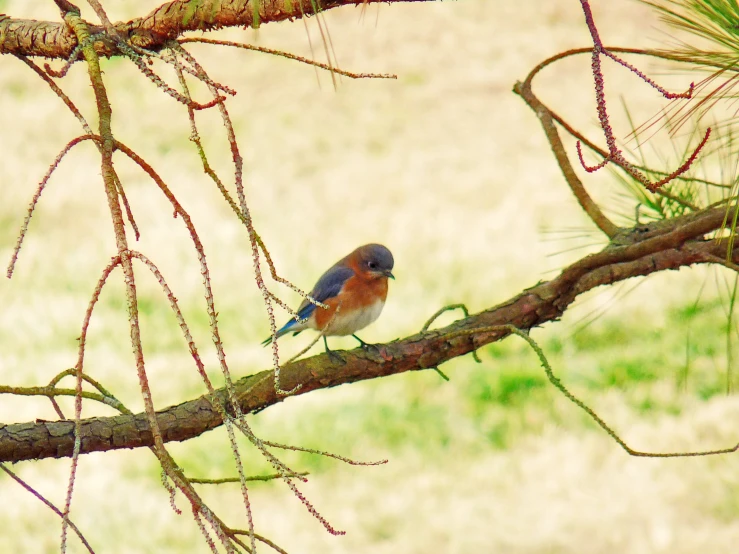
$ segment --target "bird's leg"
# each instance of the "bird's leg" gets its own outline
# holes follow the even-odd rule
[[[367,343],[366,343],[360,338],[355,334],[352,334],[352,337],[356,339],[360,344],[362,348],[367,349],[370,345]]]
[[[336,352],[332,350],[328,347],[327,339],[325,335],[324,334],[323,339],[326,353],[328,354],[330,358],[336,362],[340,362],[345,363],[345,360]]]
[[[365,342],[355,334],[351,335],[357,340],[358,340],[363,350],[376,350],[379,348],[375,345],[371,344]]]

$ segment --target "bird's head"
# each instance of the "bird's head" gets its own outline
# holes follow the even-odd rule
[[[360,271],[373,278],[380,278],[382,277],[395,279],[392,271],[394,264],[393,254],[385,246],[378,244],[368,244],[357,249],[354,253],[356,257],[357,265]]]

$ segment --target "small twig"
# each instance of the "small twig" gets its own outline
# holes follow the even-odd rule
[[[608,156],[608,152],[599,147],[582,134],[576,130],[563,118],[550,108],[538,101],[539,108],[531,106],[533,110],[543,109],[551,115],[552,119],[564,128],[569,134],[577,139],[590,149],[604,158]],[[517,85],[518,88],[530,88],[530,84],[534,77],[545,68],[554,63],[571,56],[583,54],[592,54],[592,48],[575,48],[557,54],[541,62],[529,73],[523,85]],[[684,61],[668,53],[658,51],[616,47],[606,47],[608,51],[628,54],[648,56],[673,61]],[[711,186],[731,189],[731,185],[724,185],[703,179],[683,175],[676,176],[677,180],[688,182],[695,182]],[[663,175],[669,175],[668,172],[658,170],[626,162],[637,169]],[[611,160],[624,170],[621,160]],[[693,211],[697,211],[698,207],[692,207]],[[655,191],[660,195],[660,191]]]
[[[48,386],[40,387],[17,387],[5,385],[0,385],[0,394],[10,394],[18,396],[45,396],[51,398],[59,396],[70,396],[74,397],[77,393],[76,389],[58,388]],[[92,400],[114,407],[118,409],[117,402],[101,394],[82,390],[81,397]],[[62,419],[67,419],[62,416]]]
[[[6,273],[8,280],[12,277],[21,247],[36,206],[50,178],[62,160],[73,147],[82,142],[95,138],[91,135],[84,135],[70,140],[56,157],[41,180],[31,201],[19,233]]]
[[[258,534],[254,533],[253,535],[256,539],[265,544],[269,546],[280,554],[288,554],[287,552],[268,539]],[[227,533],[235,535],[244,535],[249,536],[250,532],[246,530],[228,528],[226,531]],[[239,541],[240,546],[243,548],[248,548],[244,544]],[[237,539],[233,536],[234,540]],[[247,550],[251,551],[250,549]]]
[[[88,135],[94,135],[93,131],[78,108],[56,83],[34,63],[24,56],[16,54],[16,57],[28,66],[42,79],[43,79],[52,90],[65,104],[82,125],[84,132]],[[117,173],[114,173],[114,179],[126,213],[127,218],[134,232],[137,242],[140,238],[140,233],[129,204],[124,190]],[[101,151],[102,147],[101,141],[97,140],[95,142],[97,148]]]
[[[44,69],[48,77],[61,78],[66,76],[73,64],[80,60],[80,54],[83,48],[91,44],[93,44],[104,37],[104,33],[91,34],[86,40],[78,43],[67,58],[66,61],[60,70],[54,70],[49,63],[44,63]]]
[[[57,396],[76,396],[78,391],[75,389],[61,389],[56,387],[59,381],[67,376],[74,376],[78,373],[75,367],[61,372],[54,377],[46,387],[16,387],[4,385],[0,385],[0,394],[9,394],[21,396],[46,396],[50,400],[61,420],[67,419],[61,411],[55,399]],[[97,381],[87,374],[83,374],[82,378],[98,390],[100,394],[86,391],[80,391],[80,397],[96,401],[112,407],[122,413],[128,415],[133,415],[133,413],[105,388]]]
[[[33,70],[41,79],[45,81],[52,90],[65,104],[81,124],[86,134],[92,135],[93,131],[77,107],[55,82],[39,67],[25,56],[16,53],[15,56]]]
[[[341,301],[339,301],[335,310],[328,322],[315,338],[304,348],[284,363],[288,364],[294,361],[310,350],[321,338],[325,336],[325,332],[329,329],[331,325],[339,313],[341,308]],[[286,395],[293,394],[299,390],[300,390],[301,385],[299,384],[290,391],[282,391],[278,388],[275,389],[280,393]],[[279,386],[277,383],[278,375],[276,375],[276,382],[275,387]],[[273,337],[273,343],[276,343]]]
[[[55,513],[59,516],[63,518],[66,516],[53,504],[32,487],[14,473],[3,464],[0,463],[0,470],[2,470],[29,492],[41,501]],[[95,554],[91,546],[79,529],[71,520],[67,519],[67,523],[71,529],[75,532],[82,543],[87,549],[90,554]]]
[[[189,478],[191,483],[200,484],[211,484],[240,483],[240,477],[235,477],[233,478],[207,479],[208,478]],[[251,482],[256,481],[269,481],[284,478],[282,474],[276,472],[275,474],[252,476],[245,477],[245,481]],[[304,476],[309,475],[309,472],[297,472],[288,476]]]
[[[259,234],[256,234],[256,240],[267,262],[270,272],[271,277],[276,281],[286,286],[303,297],[313,304],[324,309],[328,309],[329,306],[316,300],[308,294],[288,280],[281,277],[276,270],[276,268],[271,256]],[[280,301],[276,296],[272,295],[273,299],[277,302],[290,313],[296,316],[296,321],[301,322],[297,317],[297,312],[293,310]],[[237,213],[240,213],[237,207]]]
[[[595,411],[571,393],[563,383],[555,376],[552,368],[542,349],[530,336],[527,330],[523,330],[509,324],[467,329],[448,334],[446,338],[468,335],[478,335],[482,333],[509,333],[517,335],[526,341],[537,355],[551,384],[555,386],[565,397],[581,409],[619,445],[631,456],[640,457],[662,458],[691,457],[725,454],[739,451],[739,444],[727,448],[703,451],[685,452],[668,452],[664,453],[643,451],[636,450],[629,446]]]
[[[294,478],[306,483],[308,479],[290,468],[275,456],[267,449],[267,445],[253,432],[245,418],[243,418],[233,420],[233,424],[251,441],[253,445],[257,447],[261,453],[280,475],[282,479],[289,479]]]
[[[192,510],[193,516],[204,539],[208,545],[210,549],[213,554],[219,554],[218,550],[205,525],[203,521],[203,515],[194,504]]]
[[[435,371],[441,378],[448,382],[450,381],[450,378],[436,366],[429,368]],[[476,355],[476,351],[473,351],[473,355]]]
[[[600,47],[602,48],[601,53],[626,68],[652,87],[657,90],[667,99],[689,99],[693,97],[695,85],[691,82],[686,92],[678,93],[673,93],[669,92],[643,73],[637,68],[616,55],[608,49],[603,47],[601,42]]]
[[[623,154],[616,144],[616,139],[609,121],[605,93],[604,77],[602,72],[600,56],[605,55],[630,70],[648,84],[657,90],[667,99],[686,98],[691,98],[695,84],[691,83],[689,89],[683,93],[671,93],[662,88],[632,65],[610,52],[604,47],[599,35],[588,0],[580,0],[587,26],[590,32],[593,43],[591,66],[594,80],[598,116],[608,148],[609,153],[600,164],[590,167],[585,164],[579,148],[578,153],[583,167],[589,172],[595,171],[602,168],[611,160],[618,161],[620,166],[636,180],[643,184],[650,192],[654,192],[688,170],[707,141],[711,132],[710,126],[706,131],[703,139],[688,158],[685,163],[664,178],[656,182],[652,182],[640,171],[624,158]]]
[[[344,76],[354,79],[370,78],[375,79],[397,79],[397,74],[356,73],[343,70],[324,63],[314,61],[307,58],[283,51],[266,48],[248,44],[229,41],[218,40],[201,37],[189,37],[176,41],[180,44],[191,43],[201,43],[235,47],[274,55],[313,66]]]
[[[99,391],[103,398],[102,402],[114,408],[120,412],[129,415],[133,413],[99,382],[87,374],[83,373],[81,378]],[[51,380],[47,386],[54,390],[56,386],[64,377],[76,375],[76,368],[70,368],[59,373]]]
[[[140,240],[140,233],[137,225],[135,220],[122,184],[116,172],[114,176],[115,185],[122,202],[127,218],[134,232],[135,240],[138,241]]]
[[[739,273],[739,264],[730,261],[720,257],[708,254],[703,257],[707,260],[723,266],[736,272]]]
[[[164,488],[168,491],[170,498],[170,506],[174,512],[178,515],[182,515],[182,510],[179,509],[176,504],[176,496],[177,488],[171,480],[167,474],[165,469],[162,467],[161,476],[161,482]]]
[[[263,441],[264,445],[285,450],[299,451],[323,456],[335,459],[354,466],[370,466],[383,465],[388,463],[387,459],[377,461],[367,462],[356,461],[342,456],[319,450],[276,443],[269,441]]]
[[[576,144],[576,149],[578,157],[582,167],[589,173],[595,172],[602,168],[606,165],[611,161],[612,161],[612,157],[609,155],[604,156],[603,161],[598,164],[594,166],[588,166],[584,160],[581,145],[579,141]]]
[[[167,49],[161,53],[151,52],[143,50],[132,45],[131,47],[137,52],[151,56],[156,56],[166,63],[173,66],[178,73],[180,70],[186,72],[194,77],[208,86],[233,96],[237,94],[236,90],[215,81],[210,78],[194,57],[181,47],[177,41],[171,41],[165,45]],[[182,94],[189,100],[192,100],[186,82],[183,86]],[[180,54],[190,65],[180,63],[177,54]],[[178,74],[181,85],[183,80]]]
[[[429,318],[424,325],[421,330],[422,333],[428,330],[433,322],[444,313],[456,309],[461,309],[465,317],[469,317],[469,312],[465,304],[452,304],[443,307],[440,309]],[[482,362],[478,355],[477,351],[473,351],[472,354],[474,360],[478,363],[482,363]],[[450,380],[446,375],[437,368],[435,366],[433,369],[439,373],[441,377],[448,381]]]

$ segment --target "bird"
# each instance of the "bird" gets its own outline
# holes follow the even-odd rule
[[[297,317],[290,320],[275,333],[275,339],[291,332],[295,335],[308,328],[322,331],[326,353],[333,357],[338,356],[328,347],[327,336],[353,336],[365,349],[371,347],[354,333],[373,323],[378,318],[384,306],[388,291],[388,279],[395,279],[392,271],[394,264],[393,255],[387,247],[379,244],[367,244],[359,247],[337,262],[321,276],[309,294],[315,301],[328,305],[328,309],[318,306],[305,298],[296,311]],[[273,337],[269,337],[261,344],[265,346],[272,343]]]

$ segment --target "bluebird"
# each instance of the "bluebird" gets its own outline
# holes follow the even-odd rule
[[[309,294],[316,301],[328,305],[328,309],[322,308],[305,299],[296,311],[300,322],[293,318],[277,331],[276,339],[290,332],[295,335],[308,328],[322,331],[325,348],[328,355],[333,355],[327,344],[326,336],[353,336],[365,348],[370,346],[360,339],[355,333],[375,321],[379,316],[384,306],[388,291],[388,278],[395,278],[392,272],[394,261],[392,254],[385,246],[378,244],[368,244],[358,248],[340,260],[322,275]],[[264,341],[263,346],[272,342],[271,337]],[[335,315],[338,306],[340,311]]]

